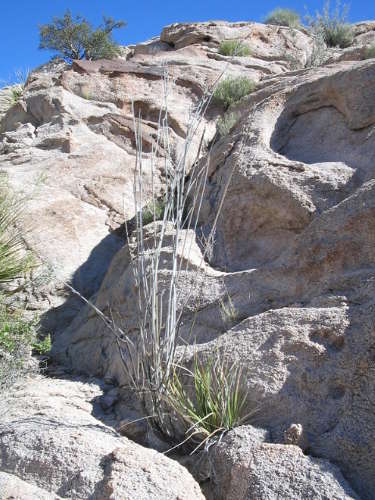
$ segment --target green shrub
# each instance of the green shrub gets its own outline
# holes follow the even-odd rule
[[[251,93],[256,89],[256,85],[254,81],[248,79],[247,77],[229,77],[219,82],[216,88],[213,96],[215,101],[222,104],[227,108],[234,103],[238,101],[247,95]]]
[[[234,127],[238,121],[239,119],[239,114],[234,112],[229,112],[231,113],[225,113],[223,117],[220,117],[217,123],[217,129],[221,137],[223,137],[229,134],[230,132]]]
[[[340,0],[336,0],[336,4],[335,9],[331,13],[330,2],[331,1],[327,0],[324,6],[322,13],[316,12],[315,18],[307,17],[312,30],[315,34],[317,36],[321,35],[325,43],[329,47],[337,47],[344,48],[348,47],[352,44],[354,37],[353,26],[346,21],[348,13],[348,7],[345,3],[342,7]]]
[[[240,41],[236,40],[226,40],[221,42],[219,49],[219,54],[226,56],[234,56],[243,57],[251,55],[251,50],[249,46]]]
[[[292,28],[299,28],[301,25],[301,19],[299,14],[295,11],[290,9],[282,8],[275,8],[272,12],[268,14],[265,20],[265,24],[284,26]]]
[[[9,310],[2,298],[0,305],[0,391],[7,388],[23,375],[35,369],[31,361],[30,355],[33,346],[38,344],[36,337],[36,330],[37,322],[36,317],[30,320],[25,318],[22,311],[14,310]]]
[[[80,16],[73,18],[71,13],[68,9],[62,18],[54,17],[52,23],[43,25],[39,27],[40,35],[40,43],[39,48],[53,51],[59,56],[69,62],[78,59],[83,59],[94,60],[103,58],[112,59],[120,54],[120,48],[114,41],[112,37],[112,30],[122,28],[126,24],[122,21],[116,21],[112,18],[103,17],[103,24],[95,29],[92,26],[86,19]]]
[[[375,43],[367,47],[366,48],[364,52],[364,59],[370,59],[375,58]]]
[[[164,200],[160,200],[155,200],[155,203],[151,202],[142,210],[142,219],[143,225],[149,224],[154,221],[163,220],[165,205]]]
[[[51,337],[49,333],[47,336],[40,340],[36,340],[32,343],[32,347],[35,352],[40,355],[45,355],[49,353],[50,352],[52,343],[51,342]]]
[[[193,371],[186,370],[175,371],[169,390],[169,402],[176,413],[185,424],[188,439],[196,440],[199,446],[209,439],[244,423],[250,415],[245,413],[247,394],[244,390],[245,380],[242,369],[239,365],[225,363],[219,356],[212,357],[204,364],[198,361],[197,355],[195,357]],[[191,391],[186,390],[181,376],[184,371],[192,381]]]

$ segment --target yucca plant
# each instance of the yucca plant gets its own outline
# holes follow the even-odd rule
[[[23,205],[23,201],[16,198],[8,192],[4,185],[0,187],[0,287],[13,281],[18,278],[22,278],[31,269],[33,262],[31,254],[25,251],[25,247],[24,243],[22,230],[17,225],[21,217]]]
[[[194,366],[192,371],[185,368],[175,369],[171,378],[168,395],[168,402],[185,425],[186,433],[185,442],[189,440],[191,445],[195,446],[194,451],[208,441],[233,428],[246,422],[251,416],[246,410],[247,393],[245,389],[246,380],[242,367],[232,363],[225,362],[219,353],[215,358],[211,357],[203,363],[199,360],[196,354],[194,358]],[[182,381],[187,378],[190,382]]]

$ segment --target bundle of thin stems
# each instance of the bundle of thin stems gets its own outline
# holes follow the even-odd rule
[[[204,116],[213,94],[212,88],[206,92],[195,107],[190,113],[184,143],[181,153],[176,160],[172,147],[171,133],[168,121],[168,96],[170,91],[171,79],[165,66],[163,81],[163,104],[160,110],[157,136],[149,159],[142,152],[142,120],[133,113],[136,133],[136,163],[134,183],[134,198],[136,217],[136,227],[132,239],[128,238],[137,295],[138,319],[139,336],[136,343],[130,346],[127,340],[123,341],[126,353],[123,358],[128,376],[135,390],[142,395],[146,407],[155,417],[157,425],[165,435],[169,433],[164,403],[168,395],[168,390],[174,368],[176,348],[178,344],[182,316],[194,286],[194,278],[190,284],[191,290],[187,293],[181,305],[179,283],[182,273],[189,272],[189,257],[192,242],[191,231],[196,231],[207,181],[209,157],[200,162],[205,131],[198,137],[203,125]],[[153,214],[153,236],[146,241],[143,217],[146,204],[144,181],[146,160],[151,170],[151,202],[146,206]],[[165,173],[165,184],[162,190],[162,198],[164,207],[163,218],[158,224],[156,210],[159,202],[155,187],[157,163],[162,161]],[[162,250],[165,245],[166,234],[168,237],[168,244],[172,250],[170,257],[170,269],[168,273],[163,272],[163,281],[160,280]],[[197,273],[204,262],[204,248],[200,266],[193,273]],[[214,234],[217,216],[210,234]],[[192,151],[198,142],[196,156]],[[207,239],[207,247],[211,238]]]

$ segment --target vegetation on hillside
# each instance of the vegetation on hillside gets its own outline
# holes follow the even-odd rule
[[[126,26],[124,21],[116,21],[110,17],[103,17],[103,24],[95,29],[85,18],[79,15],[73,18],[71,13],[68,9],[62,18],[54,17],[52,23],[39,26],[40,36],[40,43],[39,48],[54,51],[55,55],[59,56],[69,62],[79,59],[95,60],[103,58],[110,59],[114,58],[120,54],[120,48],[113,39],[112,34],[114,30]]]
[[[266,16],[265,23],[267,24],[283,26],[293,28],[299,28],[301,25],[301,19],[299,14],[295,11],[291,9],[283,8],[276,8]]]
[[[241,366],[226,363],[218,352],[218,355],[203,362],[195,356],[193,370],[183,369],[179,372],[175,371],[170,382],[169,393],[169,401],[179,418],[184,421],[187,432],[187,437],[196,445],[196,449],[201,447],[205,441],[246,422],[250,415],[246,413],[247,393],[244,389],[246,380]],[[184,374],[187,381],[182,382]]]
[[[213,96],[215,101],[224,105],[226,109],[231,105],[240,100],[247,95],[253,92],[256,88],[255,82],[245,77],[238,76],[236,77],[228,77],[220,81],[217,86]]]
[[[251,50],[249,46],[242,42],[238,40],[225,40],[220,43],[219,49],[219,54],[226,56],[232,56],[243,57],[251,55]]]
[[[34,267],[34,260],[31,254],[25,250],[23,235],[19,225],[22,215],[23,202],[10,193],[8,186],[3,182],[0,187],[0,390],[8,387],[23,374],[34,368],[30,355],[33,349],[39,353],[43,353],[49,350],[49,340],[38,341],[37,331],[37,319],[27,317],[23,311],[9,304],[11,298],[22,287],[21,282],[27,283],[30,270]]]
[[[308,15],[307,20],[314,36],[322,38],[327,47],[334,47],[347,48],[353,43],[354,33],[352,25],[347,22],[349,7],[346,3],[342,5],[340,0],[336,0],[335,8],[331,8],[330,0],[327,0],[323,8],[322,12],[316,12],[314,17]]]

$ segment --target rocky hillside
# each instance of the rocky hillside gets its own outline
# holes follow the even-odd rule
[[[30,73],[21,99],[8,110],[1,122],[0,164],[14,190],[26,195],[25,242],[40,258],[44,275],[23,298],[28,309],[40,311],[44,328],[53,333],[51,378],[34,378],[23,382],[2,399],[0,427],[0,491],[5,491],[5,498],[192,499],[205,497],[219,499],[375,498],[375,280],[375,59],[365,59],[366,47],[375,41],[375,21],[355,25],[355,41],[349,49],[330,49],[328,62],[318,67],[305,67],[314,47],[311,36],[303,30],[253,23],[212,22],[168,25],[157,39],[125,48],[121,59],[48,64]],[[167,448],[144,424],[123,426],[141,415],[128,392],[117,342],[94,311],[64,286],[68,281],[103,312],[114,314],[124,332],[134,333],[137,327],[129,254],[125,241],[124,222],[134,218],[133,185],[136,151],[133,112],[142,117],[144,154],[149,153],[155,140],[162,101],[163,72],[166,66],[172,79],[168,100],[173,155],[183,148],[190,110],[220,76],[245,76],[257,83],[255,91],[230,108],[238,119],[227,135],[215,136],[217,123],[225,109],[213,101],[201,123],[206,132],[203,156],[211,145],[208,180],[198,228],[201,234],[212,228],[226,181],[231,178],[218,223],[212,253],[200,270],[198,284],[183,318],[185,341],[194,317],[194,346],[180,347],[184,363],[190,364],[196,350],[202,358],[217,353],[247,367],[247,406],[258,409],[250,425],[238,426],[198,459],[178,457],[196,479],[180,463],[159,453]],[[218,49],[222,40],[244,40],[252,48],[249,57],[222,56]],[[194,234],[188,260],[201,259],[201,246]],[[229,322],[223,319],[222,305],[229,298],[234,310]],[[162,250],[167,273],[171,251],[167,244]],[[201,143],[197,137],[189,153],[193,161]],[[150,194],[151,174],[145,172],[146,199]],[[157,177],[161,187],[165,173],[159,167]]]

